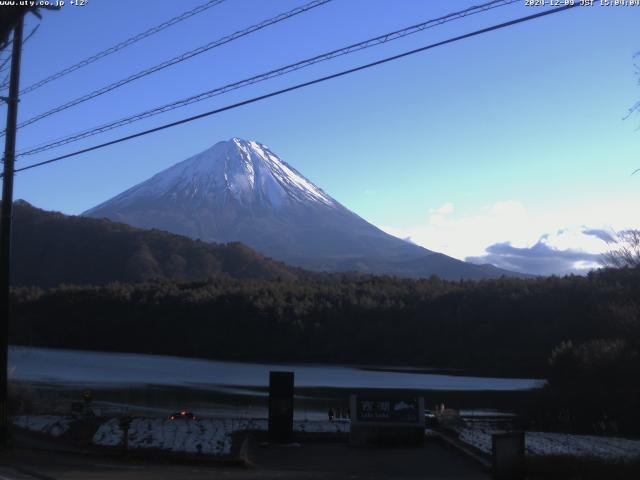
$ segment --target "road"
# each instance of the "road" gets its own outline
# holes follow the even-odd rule
[[[160,460],[154,461],[101,456],[92,454],[75,454],[18,449],[9,450],[0,454],[0,480],[156,480],[160,479],[179,480],[227,479],[231,480],[312,479],[353,479],[364,478],[405,479],[409,478],[442,479],[487,480],[491,477],[472,461],[458,452],[434,442],[427,442],[423,447],[409,448],[353,448],[344,443],[328,442],[306,442],[298,446],[282,447],[261,446],[258,442],[252,442],[249,449],[250,466],[238,466],[220,465],[202,462],[173,462]]]

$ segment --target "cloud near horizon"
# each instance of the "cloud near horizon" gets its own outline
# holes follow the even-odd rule
[[[601,255],[609,250],[615,241],[616,232],[611,225],[616,224],[618,231],[628,228],[636,228],[640,225],[630,225],[622,210],[613,205],[602,205],[600,209],[587,208],[581,212],[556,210],[550,213],[534,215],[529,212],[522,203],[510,199],[479,208],[475,215],[459,216],[453,203],[449,202],[429,211],[426,223],[408,228],[382,228],[387,232],[433,251],[440,252],[462,260],[480,264],[489,263],[501,268],[524,273],[547,275],[584,274],[600,266]]]
[[[611,232],[603,229],[590,229],[585,227],[582,232],[586,235],[591,235],[596,237],[607,243],[616,243],[615,235]]]
[[[544,235],[541,239],[531,247],[515,247],[508,242],[498,243],[488,246],[485,255],[465,258],[468,262],[480,264],[490,263],[500,268],[520,272],[541,275],[566,274],[572,273],[583,274],[590,270],[600,267],[601,254],[590,253],[576,249],[558,249],[546,243],[550,235]]]

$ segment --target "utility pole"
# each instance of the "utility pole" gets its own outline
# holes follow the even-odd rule
[[[0,449],[6,448],[8,443],[8,419],[7,415],[8,385],[8,342],[10,311],[10,266],[12,211],[13,203],[13,188],[17,116],[19,96],[19,86],[24,14],[20,14],[16,19],[14,29],[12,50],[9,95],[6,99],[8,105],[6,127],[0,227],[0,327]]]

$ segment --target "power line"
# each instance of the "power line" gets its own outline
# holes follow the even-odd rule
[[[23,95],[35,90],[48,83],[63,77],[98,60],[114,53],[180,22],[205,11],[225,1],[226,0],[209,0],[209,1],[160,24],[100,52],[43,79],[23,89],[19,94]]]
[[[137,73],[70,101],[22,122],[17,126],[20,128],[29,125],[49,116],[90,100],[134,81],[142,78],[166,68],[182,62],[215,48],[280,22],[307,11],[325,4],[333,0],[314,0],[309,3],[286,12],[247,28],[221,38],[202,46],[172,58],[154,66],[138,72]]]
[[[23,46],[27,43],[30,38],[36,33],[39,28],[40,24],[38,23],[31,31],[24,40],[23,42]]]
[[[0,73],[8,70],[10,66],[9,63],[11,59],[11,53],[3,61],[0,65]],[[22,43],[24,47],[27,42],[36,32],[41,24],[37,24],[25,38]],[[7,74],[7,80],[0,84],[0,88],[4,88],[4,87],[8,86],[8,80],[9,74]]]
[[[125,125],[198,102],[247,86],[296,71],[324,61],[365,49],[410,35],[461,18],[520,1],[521,0],[494,0],[487,3],[469,8],[382,35],[310,58],[255,76],[220,87],[133,115],[52,141],[23,150],[18,156],[32,155],[121,127]]]
[[[10,53],[2,62],[0,65],[0,73],[4,72],[8,70],[8,64],[11,58],[11,57]]]
[[[25,38],[22,42],[23,47],[28,41],[37,31],[40,25],[41,24],[37,24]],[[11,55],[9,55],[3,62],[0,66],[0,73],[1,73],[9,69],[10,65],[8,65],[9,60],[11,60]],[[8,87],[9,81],[10,73],[7,73],[6,77],[0,85],[0,89]]]
[[[296,90],[370,68],[441,46],[504,28],[577,7],[579,4],[564,6],[530,15],[448,39],[376,61],[289,87],[223,107],[133,134],[57,157],[16,169],[15,172],[24,171],[99,149],[153,133],[220,113]]]

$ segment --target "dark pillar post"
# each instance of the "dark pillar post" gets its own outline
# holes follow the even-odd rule
[[[292,441],[293,429],[293,422],[294,376],[294,372],[279,372],[271,371],[269,379],[269,420],[268,425],[269,441],[275,443],[286,443]]]
[[[0,306],[1,311],[0,330],[0,448],[6,448],[8,440],[7,405],[7,387],[8,335],[10,311],[10,255],[13,194],[13,184],[16,138],[20,69],[22,45],[23,23],[22,13],[17,19],[14,28],[9,95],[6,100],[8,103],[2,186],[2,201],[0,219]]]
[[[524,432],[506,432],[508,433],[492,434],[492,441],[493,478],[497,480],[520,480],[524,479],[525,455],[525,436]]]

